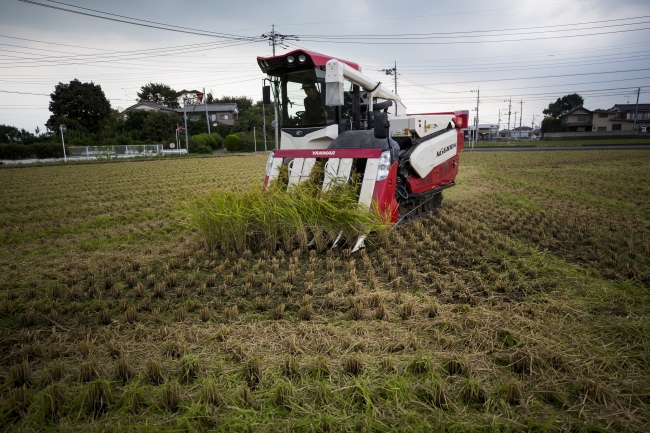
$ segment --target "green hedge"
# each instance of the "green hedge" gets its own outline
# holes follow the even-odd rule
[[[224,141],[224,145],[228,151],[233,152],[239,151],[240,143],[240,137],[234,134],[230,134],[225,137]]]
[[[36,143],[27,145],[26,144],[0,144],[0,159],[15,160],[36,158],[40,159],[51,158],[64,158],[62,144],[56,143]]]
[[[223,144],[223,139],[221,135],[217,133],[213,133],[209,135],[215,140],[215,147],[213,147],[213,149],[217,149],[221,147]]]
[[[196,153],[207,154],[212,153],[212,149],[208,142],[208,140],[203,136],[208,134],[199,134],[189,138],[189,153]]]
[[[239,152],[253,152],[255,149],[255,144],[254,139],[253,132],[239,132],[235,134],[240,138]],[[263,147],[263,141],[262,144]]]
[[[210,134],[205,133],[192,136],[191,139],[193,142],[193,146],[190,146],[190,152],[199,153],[208,153],[208,149],[213,150],[220,148],[222,144],[223,140],[219,134],[215,133]]]

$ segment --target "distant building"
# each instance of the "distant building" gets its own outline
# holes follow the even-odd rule
[[[635,111],[636,113],[636,129],[641,130],[646,127],[650,126],[650,104],[629,104],[617,104],[607,110],[600,110],[592,111],[580,106],[575,108],[560,116],[563,132],[593,132],[622,131],[630,131],[634,130]]]
[[[239,111],[236,103],[217,103],[213,104],[207,104],[207,109],[210,120],[213,125],[222,124],[230,125],[230,126],[234,125],[239,115]],[[205,115],[206,109],[206,105],[189,105],[186,107],[188,120],[197,120],[201,115]],[[185,109],[181,108],[173,109],[182,116]]]
[[[592,131],[593,127],[593,115],[591,111],[581,106],[578,106],[563,114],[559,117],[562,122],[562,132],[585,132]]]
[[[531,127],[525,126],[517,127],[510,130],[502,130],[498,133],[499,138],[510,138],[514,139],[525,138],[533,138],[539,135],[534,133],[539,130],[534,131]]]
[[[498,136],[498,125],[494,124],[478,124],[478,140],[495,140]],[[469,131],[473,134],[476,129],[475,125],[469,125]]]
[[[611,129],[606,130],[630,130],[634,129],[635,111],[636,113],[636,129],[639,130],[650,125],[650,104],[638,104],[638,108],[636,104],[617,104],[608,110],[608,114],[613,114],[613,116],[608,116],[608,119],[611,124]]]
[[[218,103],[214,104],[207,104],[207,108],[209,119],[213,126],[219,124],[234,125],[239,115],[239,111],[236,103]],[[126,121],[129,112],[142,110],[151,111],[161,111],[177,113],[182,117],[184,112],[184,108],[173,108],[160,104],[142,100],[126,109],[117,115]],[[206,105],[186,105],[188,120],[197,120],[201,115],[205,115],[206,111]]]
[[[126,109],[117,115],[125,120],[128,118],[128,113],[130,112],[143,110],[146,111],[157,111],[176,112],[173,108],[168,107],[164,105],[148,101],[141,100],[135,104]]]

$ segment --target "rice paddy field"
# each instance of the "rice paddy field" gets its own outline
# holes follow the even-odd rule
[[[0,430],[88,432],[149,431],[369,431],[512,432],[516,431],[645,432],[650,420],[650,150],[572,152],[463,153],[457,186],[445,191],[442,208],[437,213],[375,237],[366,250],[350,255],[347,249],[317,251],[297,248],[212,249],[190,216],[198,197],[213,191],[262,185],[266,155],[3,168],[0,174]]]

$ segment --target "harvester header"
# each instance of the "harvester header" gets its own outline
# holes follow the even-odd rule
[[[314,181],[314,168],[320,165],[322,174],[319,180],[324,191],[339,183],[346,183],[354,179],[358,182],[358,200],[360,204],[376,210],[388,222],[400,224],[428,214],[441,205],[442,190],[455,185],[460,153],[463,149],[464,139],[462,128],[467,128],[468,112],[454,111],[408,115],[400,97],[363,73],[359,64],[306,50],[296,50],[279,56],[258,58],[259,67],[267,74],[271,85],[265,91],[265,104],[270,104],[270,94],[272,90],[280,131],[280,148],[270,154],[264,183],[283,181],[289,188],[308,179]],[[363,242],[362,238],[352,250],[359,248]],[[285,179],[280,175],[285,169],[288,174]]]

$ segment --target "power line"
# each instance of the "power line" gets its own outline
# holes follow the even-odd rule
[[[430,37],[438,35],[446,39],[454,36],[449,35],[468,35],[472,37],[481,37],[481,35],[476,36],[477,33],[507,32],[514,31],[526,31],[525,34],[538,33],[543,32],[530,32],[530,30],[543,29],[550,29],[559,27],[576,26],[580,26],[593,24],[650,18],[650,14],[645,16],[631,17],[625,18],[578,23],[543,26],[525,27],[505,29],[478,30],[453,32],[429,33],[413,33],[391,34],[370,34],[348,35],[320,35],[308,34],[302,36],[307,37],[334,39],[379,38],[386,39],[422,37]],[[643,22],[618,24],[606,26],[597,26],[580,29],[556,30],[559,31],[567,31],[626,26],[641,24],[647,24],[648,20]]]
[[[453,82],[441,83],[437,83],[434,85],[454,84],[458,84],[490,82],[507,81],[511,81],[531,79],[542,79],[551,78],[568,77],[575,76],[596,75],[605,74],[622,73],[633,72],[646,71],[650,70],[650,68],[643,68],[639,69],[624,70],[614,71],[597,72],[577,73],[570,74],[552,75],[545,76],[527,77],[511,78],[493,79],[485,80],[467,81]]]
[[[380,45],[441,45],[464,44],[490,43],[513,42],[533,41],[582,37],[641,31],[650,29],[650,27],[645,28],[633,29],[604,32],[591,33],[575,35],[566,35],[532,38],[503,39],[499,40],[481,40],[480,42],[474,41],[453,41],[431,42],[415,42],[411,41],[405,42],[394,42],[390,40],[384,40],[376,42],[354,41],[347,41],[324,39],[310,39],[300,35],[302,41],[315,42],[324,42],[340,44]],[[435,38],[439,39],[443,38]]]
[[[131,52],[108,54],[82,54],[68,53],[73,55],[69,57],[64,56],[34,57],[20,57],[3,55],[6,57],[13,57],[22,61],[38,62],[47,62],[51,63],[60,62],[71,62],[80,61],[101,62],[127,60],[139,60],[144,58],[166,56],[178,53],[191,53],[199,51],[203,51],[214,48],[222,48],[235,46],[252,43],[250,42],[240,42],[236,43],[228,43],[228,45],[213,45],[209,47],[204,47],[193,50],[185,48],[172,48],[170,49],[160,48],[161,51],[152,50],[148,53],[147,50],[139,50],[135,52]],[[2,51],[29,55],[33,54],[19,51],[0,49]],[[21,66],[15,60],[13,66]],[[138,57],[119,57],[122,56],[134,56],[135,55]]]
[[[67,4],[50,0],[45,0],[55,3],[62,4],[79,9],[91,11],[109,16],[104,16],[93,13],[84,12],[47,4],[40,3],[32,0],[17,0],[21,2],[34,5],[72,13],[101,19],[128,24],[144,27],[170,31],[195,35],[235,40],[240,40],[259,41],[260,39],[256,37],[241,36],[188,28],[162,23],[144,20],[136,18],[109,13]],[[125,19],[111,18],[110,16],[123,18]]]
[[[39,67],[81,65],[90,65],[94,63],[103,63],[130,60],[140,60],[144,58],[157,57],[168,55],[172,55],[175,53],[153,53],[155,54],[135,57],[117,58],[112,58],[102,55],[100,59],[80,59],[78,60],[61,58],[59,63],[55,60],[46,61],[48,60],[33,59],[34,62],[46,62],[50,64],[36,64],[32,63],[18,64],[14,63],[7,66],[0,66],[0,69],[11,69],[25,67]],[[252,43],[254,42],[238,42],[236,43],[231,43],[227,45],[222,45],[218,48],[224,48],[238,46]],[[205,49],[199,49],[195,50],[184,50],[183,53],[201,51]]]
[[[20,94],[34,95],[43,96],[51,96],[48,94],[43,94],[26,92],[16,91],[12,91],[0,90],[1,93],[5,93]]]
[[[459,12],[443,13],[421,15],[383,18],[374,19],[346,20],[338,21],[316,22],[301,23],[281,24],[277,26],[296,26],[320,24],[358,23],[361,22],[384,21],[389,21],[393,22],[396,20],[422,18],[441,17],[455,15],[465,15],[473,13],[479,13],[500,11],[507,10],[522,9],[532,7],[537,7],[537,5],[531,5],[527,6],[522,6],[506,8],[475,10],[463,10]],[[578,0],[576,1],[550,3],[544,3],[544,6],[581,2],[587,0]]]
[[[618,57],[612,56],[611,61],[570,61],[563,59],[559,62],[525,62],[525,66],[533,66],[531,67],[513,67],[514,63],[496,64],[500,67],[495,67],[487,69],[482,69],[488,67],[479,65],[478,68],[469,68],[460,66],[453,66],[460,69],[443,68],[427,69],[432,67],[427,66],[417,67],[415,66],[403,68],[402,71],[406,71],[411,74],[415,74],[420,75],[434,73],[452,73],[461,72],[465,73],[472,72],[498,72],[504,70],[512,71],[515,70],[525,70],[549,68],[553,68],[561,66],[588,66],[615,63],[628,62],[638,60],[647,60],[650,56],[650,51],[646,54],[623,57]],[[523,65],[520,61],[519,65]]]

